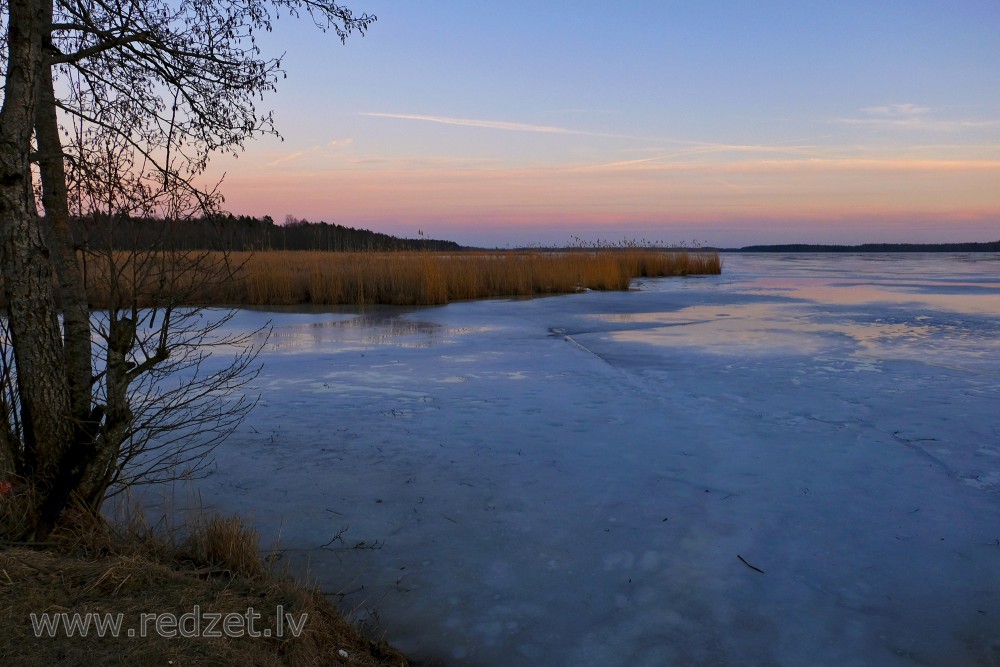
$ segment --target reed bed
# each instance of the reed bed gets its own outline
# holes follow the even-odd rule
[[[88,293],[92,308],[105,308],[112,303],[144,307],[170,303],[192,305],[433,305],[458,300],[565,293],[587,290],[627,290],[636,278],[721,273],[721,260],[717,252],[702,251],[613,248],[562,251],[452,252],[399,251],[375,252],[274,251],[222,253],[199,251],[168,253],[110,253],[88,256],[85,261]]]
[[[232,258],[240,267],[236,280],[227,283],[220,302],[247,305],[346,304],[432,305],[458,300],[564,293],[586,290],[627,290],[635,278],[721,273],[721,259],[716,252],[635,250],[609,250],[558,252],[537,251],[488,253],[482,252],[448,253],[422,252],[368,253],[329,253],[304,251],[266,252]]]

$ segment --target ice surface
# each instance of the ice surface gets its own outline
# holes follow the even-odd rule
[[[437,308],[240,313],[231,325],[251,329],[270,317],[275,327],[256,386],[262,401],[236,435],[217,451],[217,469],[195,487],[202,505],[253,519],[268,544],[278,537],[295,566],[414,658],[454,665],[963,665],[1000,663],[1000,257],[993,255],[726,255],[723,276],[640,281],[637,291],[459,303]],[[320,549],[347,525],[341,540]],[[349,549],[360,541],[379,549]]]

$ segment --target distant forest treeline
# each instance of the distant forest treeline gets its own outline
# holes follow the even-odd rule
[[[756,245],[739,248],[737,252],[778,252],[801,253],[820,252],[839,253],[863,253],[867,252],[878,253],[933,252],[1000,252],[1000,241],[989,242],[949,243],[925,244],[899,244],[873,243],[858,245],[781,244],[777,245]]]
[[[181,221],[165,219],[91,216],[72,221],[74,238],[79,246],[94,249],[150,250],[154,249],[252,251],[284,250],[341,251],[380,251],[413,250],[452,251],[463,249],[460,245],[451,241],[428,239],[405,239],[381,233],[324,222],[311,222],[286,216],[285,224],[279,225],[269,216],[260,217],[221,215]]]

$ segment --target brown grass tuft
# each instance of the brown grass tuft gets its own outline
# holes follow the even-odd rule
[[[183,546],[181,553],[196,562],[204,562],[223,569],[233,575],[256,579],[264,576],[264,568],[260,557],[259,536],[256,530],[251,527],[245,526],[238,516],[225,517],[213,516],[193,530]]]
[[[31,533],[35,524],[35,517],[30,514],[33,508],[37,507],[37,499],[33,497],[35,490],[30,486],[17,479],[13,480],[0,480],[3,486],[0,490],[0,540],[8,539],[17,540]]]

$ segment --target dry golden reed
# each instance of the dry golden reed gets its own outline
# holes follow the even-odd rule
[[[332,304],[359,304],[424,305],[441,304],[457,300],[575,292],[586,289],[601,290],[626,290],[635,278],[721,273],[721,258],[714,252],[635,250],[612,250],[435,253],[431,252],[356,253],[332,253],[301,251],[274,251],[234,257],[235,263],[241,266],[236,278],[220,290],[218,303],[250,305]]]
[[[418,251],[370,252],[275,251],[220,253],[207,252],[147,253],[115,253],[87,258],[87,291],[92,307],[103,308],[111,303],[144,306],[178,302],[189,305],[433,305],[458,300],[564,293],[586,290],[627,290],[635,278],[721,273],[721,259],[717,251],[657,250],[642,248],[605,248],[562,251],[434,252]]]

